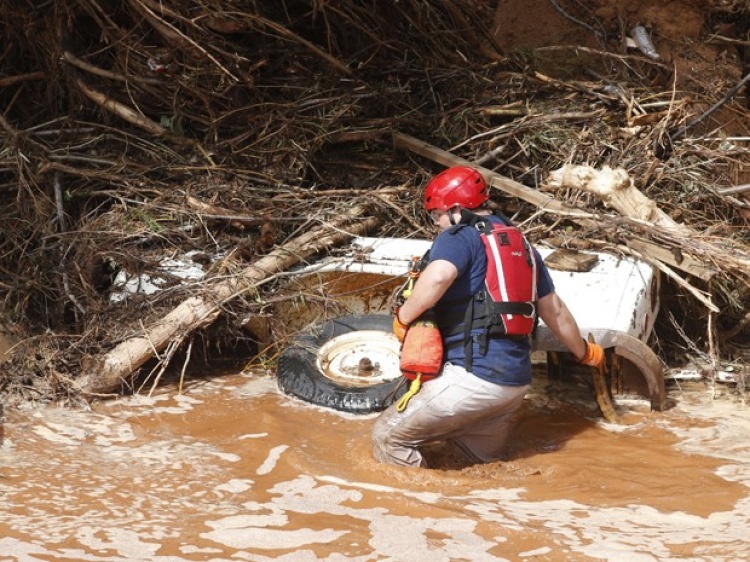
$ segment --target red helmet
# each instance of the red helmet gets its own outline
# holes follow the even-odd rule
[[[472,168],[464,166],[455,166],[447,169],[434,177],[427,185],[424,197],[424,206],[427,211],[436,210],[447,210],[456,206],[460,206],[469,209],[475,209],[489,199],[487,187],[485,180],[481,173]]]

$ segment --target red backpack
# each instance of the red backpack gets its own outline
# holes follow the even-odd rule
[[[529,335],[533,332],[537,319],[536,311],[537,289],[537,266],[530,245],[516,226],[492,223],[487,221],[476,224],[487,254],[487,271],[485,281],[485,291],[491,298],[489,324],[501,326],[503,335]]]
[[[536,310],[538,273],[536,260],[531,246],[519,229],[501,214],[502,223],[494,222],[487,217],[462,210],[462,224],[477,229],[485,248],[487,259],[487,269],[484,289],[466,300],[467,306],[462,319],[449,314],[441,324],[444,337],[462,332],[464,336],[462,344],[465,348],[466,369],[471,372],[473,355],[473,342],[479,341],[481,354],[486,353],[489,338],[497,337],[525,338],[533,333],[538,321]],[[481,335],[472,336],[471,332],[478,327],[482,329]]]

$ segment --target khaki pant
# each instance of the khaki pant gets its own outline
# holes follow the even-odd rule
[[[404,412],[398,413],[395,404],[386,409],[376,421],[372,433],[373,452],[377,461],[405,466],[425,466],[425,461],[417,448],[421,445],[432,441],[451,440],[475,461],[486,462],[500,459],[516,412],[520,407],[529,386],[502,386],[485,381],[467,372],[463,368],[447,363],[440,376],[424,383],[421,389],[410,401]]]

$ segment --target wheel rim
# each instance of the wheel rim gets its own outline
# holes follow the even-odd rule
[[[393,380],[401,376],[399,358],[400,344],[394,334],[376,330],[358,330],[332,338],[319,348],[317,356],[317,367],[324,376],[340,385],[362,387],[372,386]]]

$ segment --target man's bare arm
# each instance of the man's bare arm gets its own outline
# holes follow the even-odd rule
[[[437,260],[430,263],[420,275],[414,286],[411,296],[406,301],[399,311],[399,320],[405,324],[409,324],[413,322],[427,310],[436,304],[458,276],[458,271],[452,263],[446,260]]]
[[[578,324],[562,299],[558,296],[555,291],[538,300],[537,305],[537,313],[547,326],[555,335],[574,355],[579,361],[586,353],[586,345],[581,336]]]

